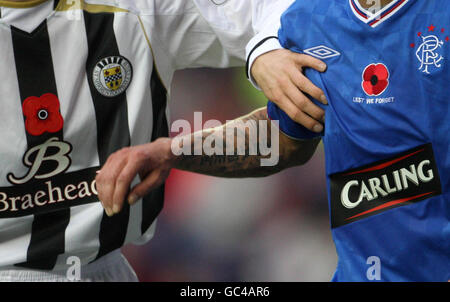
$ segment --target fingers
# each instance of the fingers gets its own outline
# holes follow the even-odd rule
[[[312,68],[320,72],[325,72],[327,68],[327,65],[322,61],[318,59],[311,56],[305,55],[304,54],[292,53],[294,57],[294,59],[297,63],[299,65],[302,67],[307,67]]]
[[[115,153],[109,157],[107,161],[101,170],[97,173],[96,180],[98,195],[101,202],[108,216],[113,216],[113,200],[115,185],[115,181],[117,177],[122,169],[126,164],[126,159],[119,154]]]
[[[154,170],[149,174],[145,178],[142,182],[138,184],[133,188],[128,196],[128,202],[132,205],[138,200],[144,196],[145,196],[151,191],[155,189],[161,185],[167,177],[169,173],[158,169],[159,170]]]
[[[324,105],[328,105],[328,102],[325,95],[323,91],[311,82],[299,69],[295,68],[293,68],[289,75],[291,80],[296,86],[299,90],[304,92],[308,94],[315,99],[319,101]]]
[[[320,60],[311,56],[296,53],[292,53],[294,60],[297,64],[298,68],[290,72],[291,79],[296,85],[300,90],[310,95],[315,99],[326,105],[329,104],[323,91],[315,85],[306,77],[303,74],[300,70],[303,70],[303,68],[312,68],[320,72],[325,72],[327,68],[326,64]]]
[[[293,85],[289,85],[289,87],[285,88],[286,94],[290,101],[294,103],[296,107],[311,117],[316,120],[316,124],[320,124],[320,122],[324,122],[324,118],[325,114],[324,110],[315,104],[300,91],[297,87]]]
[[[137,175],[141,167],[137,160],[130,160],[117,177],[115,184],[113,196],[113,206],[112,210],[113,214],[118,214],[122,210],[124,201],[129,190],[132,182]]]
[[[290,118],[299,123],[308,129],[314,132],[319,133],[323,131],[324,127],[309,115],[305,113],[295,105],[292,101],[286,97],[282,101],[280,107]],[[312,104],[310,100],[307,101]],[[311,108],[308,109],[311,110]]]
[[[306,67],[312,68],[320,72],[324,72],[327,67],[325,63],[313,57],[296,53],[292,53],[293,59],[296,62],[297,66],[288,70],[287,74],[288,74],[290,83],[286,83],[282,88],[284,93],[287,98],[283,101],[279,101],[280,108],[285,107],[288,111],[284,111],[295,121],[301,124],[313,132],[319,133],[323,131],[323,125],[320,123],[324,123],[325,119],[325,111],[312,102],[304,93],[309,95],[323,104],[328,106],[328,102],[323,91],[315,85],[302,73],[302,69]],[[287,104],[289,103],[294,104],[296,108]]]
[[[161,138],[150,144],[136,146],[125,148],[111,155],[103,167],[98,173],[96,178],[98,195],[106,212],[109,216],[119,213],[122,209],[128,194],[128,203],[133,204],[141,197],[145,195],[154,188],[162,184],[175,162],[176,157],[172,153],[171,146],[172,140],[169,138]],[[145,180],[133,189],[129,195],[130,187],[137,175],[141,175]]]
[[[126,148],[117,152],[110,156],[98,175],[97,176],[97,186],[100,200],[108,216],[112,216],[119,213],[122,209],[132,182],[143,168],[146,157],[134,149],[130,148]]]

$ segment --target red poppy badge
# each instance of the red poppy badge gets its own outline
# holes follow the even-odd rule
[[[370,96],[378,96],[382,94],[386,90],[389,85],[389,76],[390,76],[388,68],[382,63],[376,64],[371,64],[366,67],[363,73],[363,78],[362,87],[366,94]]]
[[[47,132],[50,133],[55,133],[60,131],[63,127],[64,122],[60,110],[60,104],[56,95],[48,93],[38,97],[31,96],[25,100],[22,105],[23,113],[26,119],[25,124],[26,131],[33,136],[39,136]]]

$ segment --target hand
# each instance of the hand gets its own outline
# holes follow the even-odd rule
[[[97,174],[96,181],[98,195],[108,216],[112,216],[118,213],[122,210],[123,204],[127,199],[131,206],[152,190],[162,185],[165,180],[168,176],[175,161],[175,157],[171,150],[171,139],[167,138],[160,138],[153,143],[121,149],[110,156],[105,164]],[[137,185],[130,189],[131,183],[138,174],[142,181]]]
[[[319,133],[323,131],[324,111],[305,96],[302,92],[303,91],[327,106],[328,102],[323,91],[314,85],[303,73],[303,68],[309,67],[321,72],[325,71],[327,67],[325,63],[311,56],[295,53],[285,49],[279,49],[264,54],[258,57],[254,62],[251,71],[253,77],[261,88],[267,98],[275,103],[292,119],[312,131]]]

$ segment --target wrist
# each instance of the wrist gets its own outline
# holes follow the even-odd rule
[[[174,139],[165,137],[163,138],[158,138],[155,142],[155,143],[161,144],[162,154],[164,154],[163,161],[167,164],[169,168],[171,168],[175,167],[176,163],[180,156],[175,155],[173,151],[172,144],[173,144],[173,140]]]
[[[254,72],[254,66],[258,59],[265,54],[279,49],[283,49],[277,37],[273,36],[274,37],[268,37],[264,39],[257,44],[252,51],[250,51],[247,57],[247,75],[249,80],[253,85],[253,86],[259,90],[261,89],[257,82]]]

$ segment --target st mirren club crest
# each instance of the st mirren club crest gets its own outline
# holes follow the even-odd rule
[[[114,97],[119,95],[123,93],[128,87],[131,82],[133,74],[132,67],[130,62],[124,57],[120,56],[112,56],[110,57],[104,58],[97,63],[94,69],[93,74],[93,82],[96,88],[99,93],[106,97]]]

